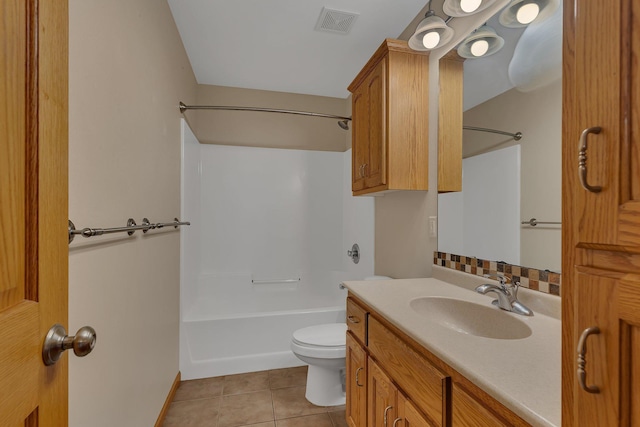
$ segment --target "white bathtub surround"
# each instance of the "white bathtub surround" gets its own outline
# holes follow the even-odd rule
[[[350,279],[361,279],[373,273],[373,201],[368,198],[353,199],[350,194],[350,152],[344,153],[211,145],[199,144],[186,125],[183,152],[183,216],[191,219],[192,225],[182,236],[181,321],[180,368],[184,379],[189,379],[302,365],[289,348],[292,331],[311,325],[344,321],[346,291],[338,289],[339,282]],[[354,265],[345,253],[353,243],[358,243],[363,251],[359,264]]]
[[[532,334],[520,339],[495,339],[457,332],[438,322],[428,319],[411,308],[410,301],[422,297],[442,297],[461,300],[494,308],[491,304],[493,297],[479,294],[473,291],[475,277],[451,270],[452,276],[445,272],[452,281],[448,283],[434,278],[368,282],[344,282],[348,289],[389,321],[454,369],[488,393],[526,421],[536,426],[557,427],[561,426],[561,321],[556,316],[559,312],[560,302],[559,298],[533,291],[522,290],[518,298],[534,311],[534,316],[530,317],[504,312],[505,316],[524,323],[530,328]],[[441,269],[434,265],[434,271]]]

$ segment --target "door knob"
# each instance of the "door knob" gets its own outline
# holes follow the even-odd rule
[[[81,357],[85,356],[93,350],[96,342],[96,332],[91,326],[85,326],[79,329],[75,336],[68,336],[64,327],[59,324],[55,324],[48,332],[45,338],[42,352],[43,360],[46,366],[52,365],[58,361],[64,351],[73,348],[75,355]]]

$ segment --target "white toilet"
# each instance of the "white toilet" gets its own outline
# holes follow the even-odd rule
[[[296,330],[292,335],[291,348],[296,357],[309,365],[308,369],[305,398],[314,405],[323,406],[333,406],[342,405],[346,403],[345,382],[346,356],[346,323],[333,323],[312,326]],[[364,280],[388,280],[392,278],[384,276],[366,277]]]
[[[346,358],[346,323],[335,323],[311,326],[294,331],[291,343],[291,349],[298,358],[309,365],[308,370],[305,398],[314,405],[323,406],[333,406],[345,404],[346,398],[344,387],[344,374]]]

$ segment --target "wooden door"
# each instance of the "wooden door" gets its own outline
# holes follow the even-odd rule
[[[346,346],[347,351],[346,358],[346,391],[347,395],[346,404],[346,416],[347,424],[351,427],[366,427],[367,404],[367,370],[366,363],[367,355],[363,348],[353,337],[351,333],[347,333]]]
[[[368,359],[368,380],[367,384],[368,390],[368,427],[389,427],[397,417],[397,389],[390,379],[372,359]]]
[[[568,81],[574,86],[569,100],[565,98],[565,116],[573,116],[571,135],[568,136],[572,160],[570,174],[574,175],[578,188],[574,195],[576,222],[579,226],[577,245],[584,247],[600,245],[640,246],[640,138],[640,93],[637,55],[640,42],[639,2],[632,0],[605,2],[578,0],[575,4],[576,10],[564,15],[569,22],[565,37],[571,38],[573,61],[565,71],[569,73]],[[584,168],[579,168],[579,154],[583,140],[586,145]],[[579,184],[581,174],[589,187],[600,187],[587,190]]]
[[[392,426],[393,427],[431,427],[433,426],[417,409],[409,399],[405,397],[402,393],[398,393],[398,415]]]
[[[68,12],[66,0],[0,0],[0,34],[3,51],[0,57],[0,71],[2,82],[0,109],[0,131],[2,146],[0,157],[0,340],[3,344],[0,348],[0,426],[20,426],[59,427],[67,424],[67,357],[54,366],[44,367],[41,354],[44,335],[54,323],[67,324],[67,274],[68,251],[67,228],[67,80]]]

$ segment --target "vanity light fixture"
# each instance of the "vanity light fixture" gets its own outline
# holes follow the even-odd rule
[[[450,41],[454,34],[453,29],[448,26],[444,20],[435,14],[431,7],[431,0],[429,2],[429,9],[424,18],[418,25],[414,33],[409,40],[408,44],[411,49],[418,51],[428,51],[442,46]]]
[[[457,51],[460,56],[469,59],[489,56],[499,51],[504,46],[504,39],[497,34],[494,29],[486,25],[484,25],[468,36],[458,47]]]
[[[477,13],[485,9],[495,3],[496,0],[445,0],[443,7],[443,11],[448,15],[454,17],[462,17]]]
[[[556,11],[559,6],[559,0],[512,0],[509,4],[501,13],[499,17],[500,24],[509,28],[519,28],[524,27],[533,22],[540,22],[549,17]]]

